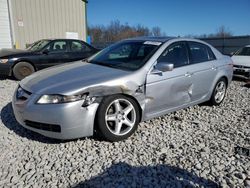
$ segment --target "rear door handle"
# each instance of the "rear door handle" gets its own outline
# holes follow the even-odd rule
[[[212,70],[217,70],[217,67],[213,66],[212,65]]]
[[[185,77],[190,77],[194,74],[193,73],[187,72],[186,74],[185,72]]]

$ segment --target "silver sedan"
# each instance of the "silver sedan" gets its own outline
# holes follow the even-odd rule
[[[87,60],[47,69],[33,74],[21,81],[14,94],[12,104],[15,116],[18,122],[26,128],[46,136],[61,139],[72,139],[89,136],[95,133],[110,141],[118,141],[126,138],[133,134],[140,122],[194,105],[208,101],[213,105],[219,105],[225,97],[226,90],[232,79],[233,71],[232,60],[228,57],[223,55],[207,43],[195,39],[173,38],[158,38],[144,37],[121,41],[101,51]]]

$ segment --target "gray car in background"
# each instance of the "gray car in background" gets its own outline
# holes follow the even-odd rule
[[[199,40],[180,38],[155,38],[148,37],[142,38],[128,39],[117,43],[101,51],[87,60],[43,70],[33,74],[21,81],[14,94],[12,104],[17,121],[26,128],[52,138],[65,139],[71,139],[99,134],[109,141],[118,141],[129,137],[137,128],[139,122],[143,121],[194,105],[208,101],[213,105],[219,105],[225,97],[226,90],[232,79],[233,69],[231,58],[223,55],[210,45]]]

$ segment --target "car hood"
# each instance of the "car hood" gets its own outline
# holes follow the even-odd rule
[[[1,49],[0,52],[0,58],[4,57],[9,58],[7,57],[12,57],[17,55],[21,55],[33,53],[32,52],[27,50],[13,49]]]
[[[238,65],[250,67],[250,56],[232,56],[232,58],[233,64]]]
[[[125,83],[130,79],[126,78],[131,75],[131,72],[107,67],[99,65],[92,64],[80,61],[77,62],[71,63],[42,70],[31,75],[27,77],[20,82],[21,87],[30,92],[37,94],[56,94],[71,95],[80,94],[85,92],[94,91],[94,93],[97,87],[100,93],[108,90],[115,85],[120,85],[123,90],[125,85],[129,85],[132,87],[139,84],[137,83],[129,84]]]

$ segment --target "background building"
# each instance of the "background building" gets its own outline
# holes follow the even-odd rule
[[[86,6],[87,0],[0,0],[0,48],[9,48],[13,47],[22,49],[26,47],[26,45],[33,43],[35,41],[46,38],[75,38],[80,39],[86,41],[87,34],[86,17]]]

